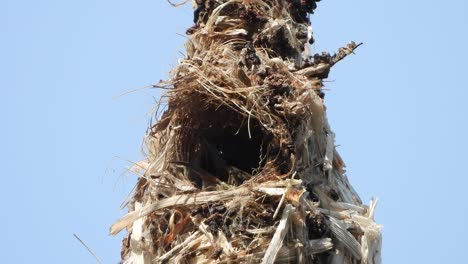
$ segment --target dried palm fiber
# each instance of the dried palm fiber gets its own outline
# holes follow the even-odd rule
[[[129,213],[112,225],[110,233],[114,235],[127,228],[128,236],[123,240],[122,261],[126,263],[380,263],[381,234],[379,225],[375,224],[373,219],[376,201],[365,207],[345,176],[344,163],[334,148],[334,132],[329,127],[323,102],[322,80],[327,77],[331,67],[359,47],[352,41],[333,55],[326,53],[309,57],[307,44],[313,41],[309,14],[313,13],[317,1],[300,0],[196,0],[195,4],[195,25],[187,31],[186,56],[173,71],[171,79],[156,86],[166,88],[167,107],[157,123],[150,126],[145,140],[148,153],[147,158],[137,164],[140,175],[132,198],[128,203]]]

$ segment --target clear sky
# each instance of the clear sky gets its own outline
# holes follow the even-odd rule
[[[72,237],[75,232],[107,263],[118,263],[121,237],[107,236],[109,225],[126,212],[118,207],[133,186],[135,176],[124,173],[130,162],[142,158],[140,147],[152,107],[161,92],[154,90],[144,90],[113,99],[120,94],[167,78],[167,74],[182,55],[185,29],[192,24],[191,6],[175,9],[162,0],[121,1],[0,0],[0,94],[1,216],[0,258],[2,263],[95,263],[94,258]],[[350,181],[365,201],[375,196],[381,198],[376,217],[384,226],[383,263],[466,263],[467,212],[468,208],[465,193],[468,187],[467,162],[468,62],[468,2],[462,0],[442,1],[351,1],[323,0],[312,18],[316,42],[312,48],[315,52],[334,51],[351,40],[366,43],[334,68],[328,82],[326,99],[330,123],[336,134],[340,152],[347,163]]]

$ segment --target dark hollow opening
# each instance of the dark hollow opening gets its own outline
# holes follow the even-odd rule
[[[223,108],[219,108],[215,110],[207,110],[203,114],[203,119],[205,124],[200,124],[196,132],[196,138],[198,142],[195,160],[192,160],[192,164],[222,181],[235,185],[241,184],[259,171],[264,166],[267,149],[271,137],[262,128],[258,121],[252,119],[248,123],[247,118],[230,109]]]
[[[254,174],[254,171],[262,165],[261,162],[262,151],[265,139],[262,132],[258,128],[252,129],[249,137],[248,127],[245,125],[238,128],[233,127],[219,128],[214,128],[207,130],[204,136],[209,143],[214,147],[222,159],[226,162],[228,166],[233,166],[241,170],[250,174]],[[212,168],[207,167],[206,170],[212,172]]]

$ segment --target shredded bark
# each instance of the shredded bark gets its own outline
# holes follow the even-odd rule
[[[145,141],[147,156],[139,165],[145,171],[138,181],[134,195],[128,206],[130,212],[111,226],[110,234],[114,235],[125,229],[129,232],[122,244],[122,259],[124,263],[343,263],[380,263],[380,226],[374,223],[375,200],[369,208],[363,204],[345,176],[344,164],[334,147],[334,134],[328,124],[324,102],[323,79],[328,77],[331,67],[352,53],[360,44],[351,42],[332,55],[326,52],[311,57],[309,44],[314,41],[309,16],[314,13],[319,1],[305,0],[195,0],[194,5],[194,24],[187,32],[186,55],[173,70],[171,79],[153,86],[167,89],[164,98],[166,107],[157,113],[158,121],[150,126]]]

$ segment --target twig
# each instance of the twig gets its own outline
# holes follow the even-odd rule
[[[289,225],[289,216],[295,209],[289,204],[285,206],[285,207],[279,224],[267,250],[266,251],[261,264],[272,264],[275,260],[280,249],[282,247],[283,241],[287,233]]]
[[[286,197],[290,191],[293,185],[293,183],[292,185],[294,177],[296,174],[296,172],[294,172],[290,180],[286,181],[288,182],[286,187],[282,195],[282,196],[273,216],[273,219],[275,219],[279,212],[280,208],[282,205]]]
[[[327,62],[323,62],[297,71],[293,74],[299,75],[303,75],[307,77],[315,77],[329,72],[331,67],[349,55],[353,54],[354,50],[363,44],[363,43],[356,44],[356,43],[352,41],[344,47],[339,48],[338,52],[333,55]]]
[[[154,86],[152,85],[148,85],[143,87],[127,91],[119,95],[113,97],[113,98],[111,99],[116,100],[131,93],[137,92],[140,91],[151,88],[152,87]]]
[[[332,58],[331,62],[331,66],[332,66],[337,63],[343,59],[347,56],[354,53],[355,48],[356,49],[363,44],[362,42],[358,44],[357,44],[353,41],[349,42],[346,47],[343,47],[338,50],[338,54],[337,52]]]
[[[177,4],[172,3],[170,0],[166,0],[168,3],[174,7],[178,7],[183,5],[187,3],[189,0],[186,0],[180,3],[175,3]]]
[[[89,253],[91,253],[99,264],[102,264],[102,262],[99,258],[85,243],[75,234],[72,235],[87,249]]]
[[[180,251],[186,248],[190,248],[193,244],[199,243],[197,242],[201,241],[200,233],[201,232],[197,231],[188,237],[181,243],[175,246],[170,250],[160,257],[159,257],[158,261],[164,262],[165,261],[177,254],[180,254]]]

